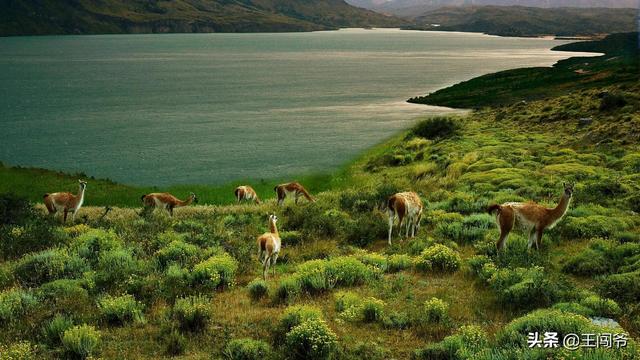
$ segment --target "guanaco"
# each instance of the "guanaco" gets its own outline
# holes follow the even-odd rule
[[[553,228],[562,218],[567,213],[572,196],[574,188],[572,184],[563,184],[564,190],[559,202],[555,208],[548,208],[532,202],[524,203],[512,202],[508,202],[501,205],[496,204],[489,206],[487,210],[490,214],[496,211],[496,221],[500,229],[500,236],[496,245],[498,250],[504,249],[508,235],[516,223],[520,226],[529,229],[529,235],[528,248],[531,249],[534,242],[538,250],[544,230]]]
[[[260,204],[261,202],[256,192],[252,187],[247,185],[242,185],[244,186],[238,186],[234,191],[238,204],[239,203],[244,200],[253,201],[255,201],[255,203]]]
[[[63,211],[63,222],[65,222],[70,211],[72,215],[72,222],[75,222],[75,216],[82,205],[84,201],[85,190],[88,183],[82,180],[79,180],[79,189],[77,195],[67,192],[61,192],[46,194],[44,196],[44,202],[49,214],[54,216],[59,211]]]
[[[274,214],[269,215],[269,222],[270,232],[265,233],[257,238],[258,250],[258,260],[262,263],[263,269],[263,279],[265,279],[270,266],[275,266],[278,256],[281,246],[281,239],[276,224],[278,219],[276,215]],[[273,269],[275,275],[275,267]]]
[[[423,209],[423,204],[418,194],[414,192],[400,192],[402,193],[397,193],[388,198],[387,204],[387,208],[389,220],[388,243],[391,245],[392,231],[394,221],[396,217],[398,218],[399,236],[401,236],[402,226],[403,221],[406,217],[405,232],[405,237],[413,237],[416,235],[419,228]]]
[[[274,187],[274,191],[276,192],[277,196],[278,205],[283,205],[284,201],[287,196],[293,195],[295,199],[295,204],[298,204],[298,200],[300,196],[304,196],[309,202],[315,202],[315,201],[304,187],[300,183],[296,182],[291,182],[289,183],[281,184]]]
[[[153,208],[155,207],[167,210],[170,216],[173,216],[173,212],[174,208],[187,206],[193,203],[197,203],[198,199],[194,193],[191,193],[187,200],[183,201],[180,200],[171,194],[167,193],[150,193],[141,197],[144,206],[142,214],[145,214]]]

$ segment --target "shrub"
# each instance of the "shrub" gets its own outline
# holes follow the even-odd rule
[[[300,283],[302,290],[311,293],[318,293],[327,290],[329,287],[326,274],[326,265],[328,261],[324,260],[310,260],[299,265],[296,270],[295,276]]]
[[[185,269],[176,264],[173,264],[168,266],[164,273],[162,287],[165,296],[171,299],[173,299],[181,294],[187,293],[190,291],[191,279],[191,274],[188,269]]]
[[[163,337],[165,344],[165,353],[173,356],[180,355],[184,353],[186,349],[187,343],[185,336],[181,334],[178,330],[172,329],[167,335]]]
[[[488,281],[492,289],[496,291],[497,298],[503,303],[509,306],[527,308],[547,305],[555,301],[560,295],[558,285],[548,279],[542,267],[535,267],[531,268],[518,268],[514,269],[506,268],[496,270]]]
[[[609,299],[604,299],[596,295],[592,295],[587,297],[580,301],[580,304],[592,310],[594,314],[598,316],[614,318],[621,314],[621,309],[619,305],[613,300]]]
[[[319,320],[323,319],[322,312],[316,307],[305,305],[297,305],[295,306],[289,306],[284,312],[280,319],[277,334],[282,337],[295,327],[308,320]]]
[[[251,298],[254,300],[259,300],[267,295],[268,291],[268,287],[267,282],[261,279],[255,279],[247,285],[247,289]]]
[[[599,282],[597,286],[598,291],[602,296],[626,303],[636,303],[640,297],[640,271],[635,271],[633,272],[616,274],[605,276],[599,279]]]
[[[49,344],[55,346],[59,345],[62,341],[63,333],[74,326],[73,321],[69,318],[63,315],[57,314],[53,319],[44,326],[42,331],[44,337]]]
[[[434,297],[429,300],[425,301],[423,308],[423,320],[428,323],[442,323],[448,321],[448,314],[449,304],[440,299]]]
[[[564,272],[582,276],[591,276],[606,273],[610,271],[609,262],[606,258],[604,253],[593,249],[587,248],[578,254],[570,258],[564,265],[562,269]]]
[[[629,225],[618,219],[601,215],[590,215],[592,216],[580,217],[575,217],[569,216],[557,226],[561,234],[566,238],[572,239],[577,238],[586,239],[599,237],[602,238],[608,238],[615,234],[618,230],[626,230]]]
[[[325,268],[327,281],[329,281],[337,287],[344,286],[353,286],[363,284],[374,278],[376,274],[372,269],[356,259],[348,256],[338,257],[328,260]]]
[[[12,322],[23,316],[36,307],[37,303],[37,300],[31,293],[19,288],[13,288],[15,289],[10,289],[0,292],[0,323]]]
[[[271,350],[270,345],[262,341],[246,338],[242,339],[234,339],[228,343],[224,351],[225,357],[231,360],[262,360],[266,358],[270,355]]]
[[[450,137],[456,134],[460,129],[459,123],[454,119],[447,117],[432,117],[418,123],[411,130],[411,135],[417,136],[431,140],[436,140]]]
[[[55,226],[55,222],[51,219],[47,219],[43,218],[39,209],[35,209],[33,205],[25,198],[10,193],[0,194],[0,259],[14,258],[30,252],[37,251],[61,244],[66,240],[66,235]]]
[[[337,337],[333,331],[329,328],[323,320],[319,319],[312,319],[301,323],[293,328],[286,336],[287,350],[292,359],[308,359],[315,360],[330,359],[334,353],[337,347]]]
[[[215,288],[219,286],[233,286],[235,275],[238,269],[238,262],[227,253],[220,253],[222,254],[212,256],[206,260],[196,265],[193,270],[193,280],[200,284],[211,288]]]
[[[104,252],[121,248],[122,246],[122,240],[116,235],[114,231],[107,231],[100,229],[92,229],[87,232],[77,237],[72,244],[72,248],[82,257],[89,260],[93,264],[97,263],[99,256]]]
[[[80,277],[84,271],[89,269],[83,260],[76,256],[72,256],[65,249],[52,249],[43,251],[36,253],[28,254],[18,261],[15,268],[15,276],[21,283],[27,286],[36,286],[54,280],[65,277]]]
[[[552,308],[560,311],[572,313],[588,317],[593,315],[593,310],[578,303],[572,302],[560,302],[562,303],[557,303],[552,306]]]
[[[351,244],[356,246],[363,247],[370,245],[376,240],[384,238],[387,234],[387,226],[385,225],[385,221],[378,216],[374,216],[371,214],[362,214],[364,215],[359,215],[345,225],[346,227],[346,240]]]
[[[21,341],[16,343],[10,344],[0,344],[0,359],[5,360],[29,360],[37,358],[36,354],[37,350],[37,346],[33,345],[27,341]]]
[[[578,334],[597,333],[590,320],[581,315],[573,314],[552,309],[544,309],[534,311],[522,317],[513,320],[503,328],[501,332],[497,334],[497,341],[499,345],[517,348],[527,346],[527,335],[531,332],[538,332],[542,334],[546,332],[557,332],[559,340],[569,333]]]
[[[140,272],[141,264],[133,256],[131,250],[120,248],[101,252],[96,266],[96,281],[99,286],[104,287],[120,283],[127,279],[132,275]]]
[[[86,325],[75,326],[63,332],[62,343],[66,352],[70,357],[84,359],[88,358],[97,352],[100,340],[100,334],[93,326]]]
[[[413,260],[410,255],[402,254],[395,254],[389,256],[388,260],[388,264],[387,271],[392,273],[404,270],[410,268],[412,264]]]
[[[388,259],[386,256],[376,253],[364,253],[358,256],[358,260],[359,260],[363,263],[373,267],[382,272],[385,272],[388,268]]]
[[[404,312],[393,312],[383,317],[382,322],[384,328],[393,329],[407,329],[411,325],[411,321],[409,315]]]
[[[417,350],[414,354],[414,358],[419,359],[457,359],[466,359],[475,358],[474,355],[488,346],[488,338],[485,332],[479,326],[471,325],[465,325],[460,328],[456,334],[445,337],[441,342],[427,345],[425,348]]]
[[[291,246],[296,245],[302,243],[303,239],[303,238],[302,234],[298,231],[281,231],[280,234],[281,240],[283,244],[287,244],[287,246]]]
[[[155,255],[161,267],[165,267],[170,263],[176,263],[185,266],[190,264],[198,259],[198,255],[202,250],[195,245],[186,243],[180,240],[174,240],[166,246],[155,252]]]
[[[90,301],[89,293],[87,289],[88,285],[85,280],[75,279],[60,279],[44,284],[36,290],[37,297],[47,305],[59,309],[64,310],[65,312],[77,314],[85,312],[93,306],[91,299]]]
[[[177,299],[172,310],[172,318],[178,322],[179,326],[182,330],[197,332],[204,330],[211,316],[211,311],[209,305],[209,300],[207,297],[199,295],[200,296],[193,296]]]
[[[461,257],[457,252],[446,246],[441,244],[436,244],[423,250],[421,254],[414,260],[414,264],[417,269],[426,272],[431,271],[454,272],[459,268],[461,261]]]
[[[361,306],[362,308],[362,317],[364,322],[376,322],[382,320],[384,313],[384,308],[386,304],[381,300],[377,299],[373,297],[369,297],[364,299]]]
[[[383,317],[385,304],[383,301],[372,297],[362,299],[356,294],[352,292],[339,292],[334,295],[336,309],[340,314],[341,318],[350,321],[355,321],[372,322],[381,321]]]
[[[302,285],[299,278],[296,276],[289,276],[280,280],[278,287],[276,290],[276,299],[280,301],[288,301],[295,298],[301,293],[302,289]]]
[[[626,100],[624,95],[620,93],[613,93],[607,92],[602,95],[599,107],[599,111],[608,111],[623,107],[627,104],[627,100]]]
[[[137,322],[144,322],[144,317],[143,313],[144,305],[136,300],[129,293],[121,296],[113,296],[107,295],[98,300],[98,307],[103,317],[107,322],[117,324],[124,324],[132,321]]]

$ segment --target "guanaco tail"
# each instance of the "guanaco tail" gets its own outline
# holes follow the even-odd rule
[[[405,237],[413,237],[416,235],[419,228],[423,209],[423,204],[418,194],[414,192],[400,192],[402,193],[397,193],[388,198],[387,204],[387,208],[389,220],[388,243],[391,245],[392,231],[394,221],[396,217],[398,218],[399,236],[401,236],[402,226],[404,220],[406,217],[405,232]]]
[[[258,252],[258,260],[262,263],[263,269],[263,278],[265,281],[270,266],[275,266],[278,256],[281,246],[281,239],[276,224],[278,219],[276,215],[274,214],[269,215],[269,222],[270,232],[265,233],[257,238]],[[275,267],[273,269],[275,275]]]
[[[44,195],[44,202],[49,214],[55,216],[56,212],[63,211],[63,222],[65,222],[70,211],[72,215],[72,222],[75,222],[75,216],[78,211],[84,202],[85,191],[87,184],[84,180],[79,180],[79,189],[77,195],[67,192],[59,192]]]
[[[260,204],[261,202],[256,192],[252,187],[247,185],[242,185],[244,186],[238,186],[234,191],[238,204],[239,203],[244,200],[253,201],[255,201],[255,203]]]
[[[194,193],[191,193],[187,200],[183,201],[168,193],[150,193],[141,197],[144,206],[142,215],[146,213],[154,208],[159,208],[167,210],[170,216],[173,216],[173,212],[174,208],[187,206],[193,203],[197,203],[198,199]]]
[[[301,184],[297,182],[292,182],[278,185],[273,188],[277,195],[277,200],[279,205],[283,204],[286,197],[293,195],[295,200],[295,204],[298,204],[298,200],[300,196],[304,196],[309,202],[315,202],[315,200]]]
[[[574,188],[572,184],[563,184],[564,190],[559,202],[555,208],[548,208],[532,202],[526,203],[512,202],[508,202],[501,205],[490,205],[487,210],[490,214],[496,211],[496,220],[500,230],[500,236],[496,245],[499,251],[504,248],[508,236],[515,223],[529,230],[529,235],[528,248],[531,249],[534,241],[537,249],[539,248],[544,230],[553,228],[562,218],[566,213],[569,207]]]

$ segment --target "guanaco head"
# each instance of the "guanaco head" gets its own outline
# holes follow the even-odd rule
[[[277,216],[275,214],[271,214],[270,216],[269,214],[269,221],[273,223],[274,224],[276,224],[278,220]]]
[[[570,198],[572,196],[574,189],[574,184],[568,183],[570,184],[563,183],[564,191],[564,195]]]
[[[190,194],[190,198],[192,198],[192,202],[194,203],[198,203],[198,199],[196,195],[194,194],[196,193],[191,192]]]
[[[86,188],[87,184],[87,182],[83,180],[77,180],[79,181],[79,185],[82,191],[83,190]]]

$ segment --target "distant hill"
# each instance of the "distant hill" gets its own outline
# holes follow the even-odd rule
[[[58,0],[0,0],[0,36],[21,35],[122,33],[209,32],[271,32],[324,30],[345,27],[388,27],[401,25],[402,21],[396,18],[351,6],[341,0],[181,0],[168,1],[152,0],[103,0],[99,1],[81,0],[62,1]]]
[[[548,9],[531,7],[511,6],[466,6],[462,7],[448,7],[430,11],[414,19],[415,24],[410,28],[426,30],[437,30],[479,32],[504,36],[534,36],[545,35],[568,36],[587,36],[623,32],[628,32],[636,30],[636,12],[631,9],[585,8],[560,8]]]
[[[352,5],[394,15],[412,18],[424,13],[441,7],[470,5],[479,6],[493,5],[502,6],[519,6],[549,8],[568,7],[593,8],[597,7],[606,8],[636,8],[640,7],[640,0],[346,0]]]
[[[586,52],[599,52],[605,54],[598,57],[574,57],[560,61],[552,67],[537,67],[508,70],[481,76],[423,96],[412,98],[408,102],[458,108],[480,108],[488,106],[500,106],[564,95],[568,93],[603,87],[618,86],[638,86],[638,75],[640,71],[640,50],[638,46],[639,32],[612,34],[601,40],[580,42],[557,46],[552,50]]]

